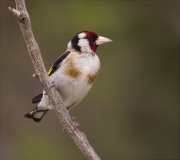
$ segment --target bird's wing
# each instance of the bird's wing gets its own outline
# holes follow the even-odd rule
[[[63,53],[55,62],[51,67],[48,72],[49,77],[50,76],[59,68],[62,61],[69,55],[70,51],[67,51]],[[37,103],[41,101],[43,94],[43,93],[40,94],[34,97],[31,101],[31,103]]]
[[[59,68],[62,61],[69,55],[70,51],[67,51],[63,53],[55,62],[51,67],[48,72],[49,76],[50,76]]]
[[[34,97],[31,101],[31,103],[36,103],[40,102],[43,95],[43,93],[40,94]]]

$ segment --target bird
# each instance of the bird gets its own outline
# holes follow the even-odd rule
[[[54,83],[55,87],[59,93],[63,103],[65,107],[68,111],[79,103],[87,94],[91,88],[98,75],[100,68],[100,61],[96,53],[98,46],[105,43],[113,41],[111,39],[100,36],[94,32],[89,30],[88,30],[77,33],[70,41],[67,46],[67,50],[61,55],[49,69],[48,74],[52,82]],[[42,93],[34,97],[30,102],[34,104],[38,103],[36,107],[31,111],[24,115],[24,117],[32,119],[36,122],[40,122],[49,109],[53,109],[53,106],[51,104],[45,91]]]

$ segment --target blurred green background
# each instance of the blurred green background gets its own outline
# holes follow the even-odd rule
[[[26,4],[31,19],[33,31],[41,50],[43,59],[47,69],[52,65],[56,58],[60,56],[66,49],[66,45],[75,34],[83,30],[91,30],[96,32],[100,35],[112,39],[113,43],[108,43],[99,47],[97,53],[101,61],[101,68],[99,76],[90,92],[83,101],[70,112],[71,116],[76,116],[77,120],[80,124],[80,130],[86,134],[88,139],[98,154],[103,159],[125,160],[144,159],[167,159],[171,160],[175,159],[179,159],[179,26],[179,14],[180,10],[179,5],[180,1],[101,1],[56,1],[27,1]],[[1,19],[0,23],[1,27],[1,31],[0,35],[1,41],[1,72],[0,76],[1,82],[1,109],[0,113],[1,119],[1,133],[0,137],[1,147],[0,160],[80,160],[85,159],[74,143],[66,133],[62,131],[62,127],[53,111],[48,112],[40,123],[36,123],[31,120],[24,118],[23,115],[33,109],[35,106],[29,103],[32,97],[42,92],[42,88],[39,82],[32,77],[34,70],[24,41],[18,24],[16,20],[8,10],[8,7],[15,7],[14,1],[1,1]]]

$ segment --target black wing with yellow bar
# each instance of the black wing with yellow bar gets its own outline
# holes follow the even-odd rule
[[[51,67],[48,72],[49,76],[51,76],[57,69],[57,67],[58,69],[60,65],[63,60],[69,55],[70,51],[67,51],[61,55],[55,62]]]

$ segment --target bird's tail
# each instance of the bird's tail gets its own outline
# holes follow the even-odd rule
[[[45,114],[49,109],[41,110],[38,109],[38,107],[35,107],[33,110],[23,116],[27,118],[31,118],[36,122],[40,122],[43,117]]]

